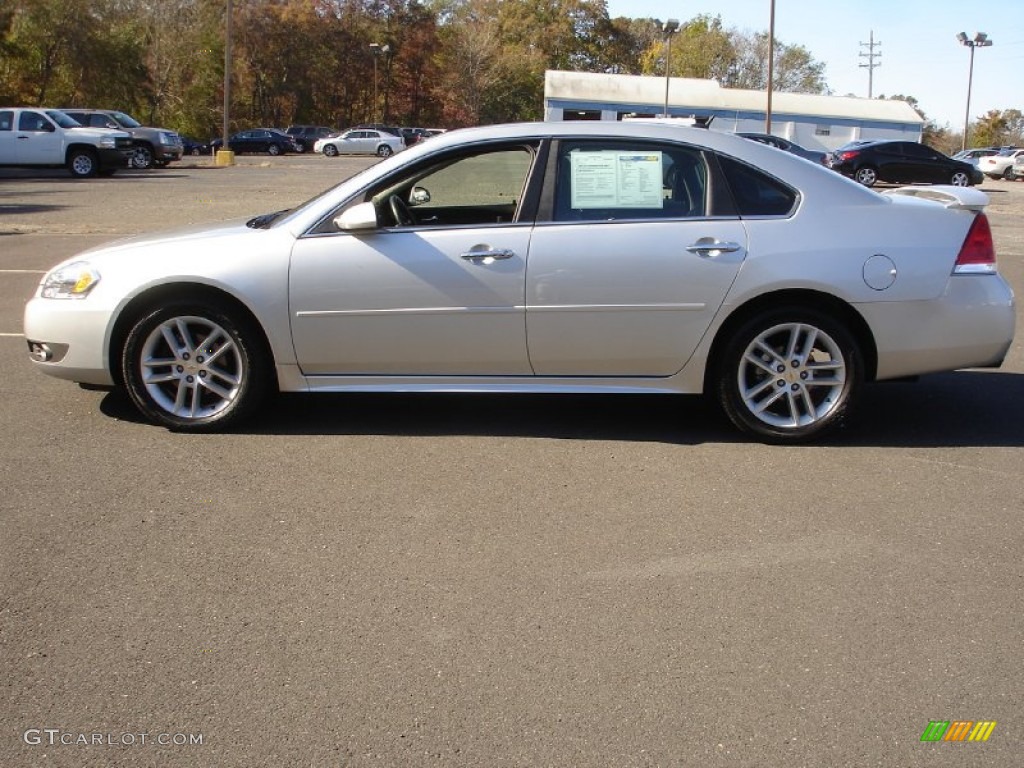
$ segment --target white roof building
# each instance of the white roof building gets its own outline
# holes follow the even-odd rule
[[[772,96],[772,133],[789,139],[809,149],[830,150],[857,139],[882,139],[920,141],[925,120],[904,101],[776,92]],[[626,116],[662,116],[665,111],[665,77],[618,75],[550,70],[545,73],[545,120],[601,119],[618,120]],[[723,88],[716,81],[684,78],[670,78],[668,94],[668,117],[712,117],[711,129],[728,132],[764,132],[767,105],[767,92]]]

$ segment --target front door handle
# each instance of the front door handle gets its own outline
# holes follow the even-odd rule
[[[693,244],[686,246],[686,251],[705,257],[714,257],[724,253],[734,253],[742,250],[743,246],[738,243],[730,241],[719,241],[713,238],[701,238]]]
[[[485,264],[489,264],[495,261],[509,259],[515,255],[515,252],[509,249],[492,249],[486,245],[475,246],[468,251],[461,254],[462,259]]]

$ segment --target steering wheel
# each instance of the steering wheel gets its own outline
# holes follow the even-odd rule
[[[402,226],[411,226],[417,223],[407,203],[397,194],[393,194],[388,198],[389,207],[397,225]]]

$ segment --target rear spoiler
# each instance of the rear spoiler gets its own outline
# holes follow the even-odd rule
[[[931,186],[908,186],[884,191],[880,194],[907,196],[930,200],[941,204],[950,209],[967,210],[981,213],[990,201],[988,195],[978,190],[971,188],[946,185],[933,185]]]

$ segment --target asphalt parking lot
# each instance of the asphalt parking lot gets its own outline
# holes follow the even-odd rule
[[[75,182],[64,172],[0,171],[0,360],[3,366],[0,520],[0,766],[213,766],[1015,766],[1021,763],[1024,507],[1024,314],[1018,309],[1017,340],[1001,370],[966,371],[871,387],[854,422],[824,445],[780,448],[746,442],[698,398],[411,396],[280,397],[263,417],[236,434],[188,437],[141,423],[125,397],[44,377],[30,369],[21,329],[21,309],[46,268],[80,249],[124,235],[256,214],[292,206],[369,164],[365,159],[242,158],[236,168],[212,169],[204,157],[169,169]],[[1024,183],[985,182],[1002,274],[1024,295]],[[921,743],[922,731],[934,720],[998,722],[987,743]]]

